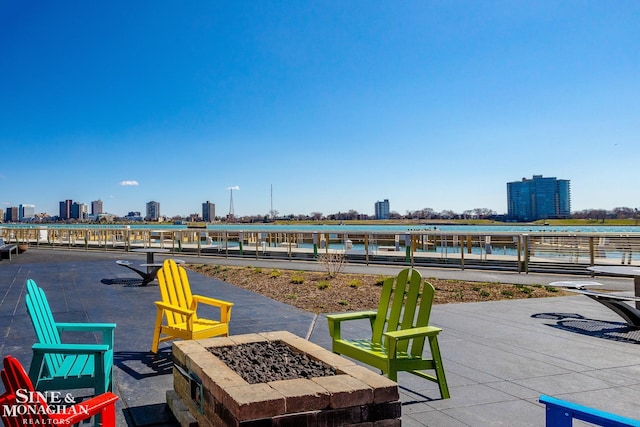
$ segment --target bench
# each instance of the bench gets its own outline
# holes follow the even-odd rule
[[[571,427],[573,424],[573,419],[584,421],[593,425],[614,427],[629,426],[640,427],[640,420],[636,420],[570,402],[545,395],[539,396],[539,402],[545,404],[546,408],[546,414],[545,418],[547,427]]]
[[[18,246],[14,244],[9,244],[4,242],[4,240],[0,238],[0,257],[1,259],[3,253],[7,253],[8,255],[8,259],[11,260],[11,253],[13,252],[18,255]]]
[[[137,269],[133,262],[126,260],[116,260],[116,263],[121,266],[125,267],[135,272],[143,278],[142,282],[139,286],[146,286],[155,279],[159,270],[164,265],[161,263],[145,263],[137,264]],[[175,259],[176,264],[184,264],[185,260]]]
[[[553,282],[549,284],[550,286],[566,288],[568,291],[584,295],[606,306],[620,316],[631,326],[640,328],[640,310],[626,303],[640,301],[640,297],[615,294],[611,293],[594,291],[586,288],[593,286],[603,286],[601,283],[585,281],[561,281],[559,282]]]

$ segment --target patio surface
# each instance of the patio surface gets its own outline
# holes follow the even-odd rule
[[[399,377],[403,426],[544,426],[545,410],[538,400],[539,394],[546,394],[640,420],[640,331],[627,327],[616,314],[582,295],[565,297],[440,305],[434,306],[431,323],[443,328],[439,340],[452,399],[441,400],[436,384],[402,372]],[[117,324],[115,342],[114,392],[119,395],[118,426],[177,426],[165,403],[165,390],[173,388],[170,344],[162,344],[156,357],[149,352],[156,311],[153,302],[159,297],[156,282],[147,287],[137,287],[140,277],[114,263],[116,259],[141,260],[140,254],[42,249],[30,249],[10,260],[0,260],[0,356],[14,355],[28,368],[35,336],[24,303],[24,283],[31,277],[45,290],[57,322],[112,322]],[[326,319],[208,277],[189,272],[192,292],[234,302],[230,328],[232,335],[264,331],[287,330],[327,348],[330,344]],[[544,284],[557,280],[577,279],[569,276],[450,270],[419,268],[425,278],[434,277]],[[203,259],[180,255],[186,262],[272,266],[307,269],[316,268],[317,264],[305,263]],[[597,279],[610,287],[629,292],[634,288],[632,279]],[[350,272],[363,269],[374,274],[395,274],[399,267],[349,266]],[[344,335],[355,334],[369,326],[360,323],[351,328],[343,327]]]

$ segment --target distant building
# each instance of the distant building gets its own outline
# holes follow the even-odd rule
[[[570,203],[570,181],[553,177],[544,177],[541,175],[533,175],[532,179],[523,178],[521,181],[511,182],[507,183],[508,218],[512,220],[521,221],[535,221],[541,219],[552,219],[569,218],[571,214]]]
[[[143,219],[141,213],[136,211],[137,212],[128,212],[128,213],[124,218],[125,220],[130,221],[142,221]]]
[[[66,200],[59,203],[59,218],[62,219],[70,219],[72,218],[71,213],[71,206],[72,208],[73,201],[69,199]]]
[[[103,208],[103,204],[102,200],[98,199],[99,200],[93,201],[91,203],[91,215],[97,215],[102,214],[104,213]]]
[[[208,222],[213,222],[215,219],[215,204],[208,201],[206,201],[206,202],[202,204],[202,217],[203,221]]]
[[[73,219],[77,219],[82,221],[88,219],[88,207],[86,204],[74,202],[71,206],[71,218]]]
[[[19,218],[19,208],[17,207],[8,207],[5,213],[4,220],[7,222],[18,222]]]
[[[159,202],[151,201],[146,204],[146,215],[145,219],[151,221],[157,221],[160,217],[160,204]]]
[[[34,219],[35,217],[35,206],[32,204],[21,204],[19,207],[18,211],[19,219],[20,222],[25,221],[30,221]]]
[[[387,199],[382,200],[384,201],[377,201],[375,204],[375,219],[379,220],[384,219],[389,219],[390,215],[390,207],[389,200]]]

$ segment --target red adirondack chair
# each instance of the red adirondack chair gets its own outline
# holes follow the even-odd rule
[[[23,427],[27,425],[45,425],[49,426],[72,425],[95,416],[100,416],[100,425],[107,427],[115,427],[115,404],[118,398],[114,393],[107,392],[87,400],[67,407],[63,410],[58,410],[47,403],[44,392],[35,392],[32,382],[18,360],[11,356],[6,356],[3,361],[4,367],[0,374],[5,388],[5,393],[0,396],[0,415],[5,427]]]

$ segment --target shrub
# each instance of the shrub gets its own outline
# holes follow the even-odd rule
[[[305,280],[304,277],[303,277],[299,275],[295,275],[291,277],[290,282],[290,283],[295,284],[303,284]]]
[[[330,283],[328,281],[325,280],[318,282],[316,286],[318,288],[316,289],[322,290],[326,289],[330,287]]]
[[[278,270],[272,270],[270,274],[270,277],[273,278],[277,278],[281,276],[283,274]]]
[[[318,260],[322,265],[327,272],[329,277],[333,277],[340,273],[344,268],[346,263],[345,258],[343,253],[328,252],[318,255]]]
[[[534,289],[523,285],[519,285],[521,286],[517,286],[520,291],[526,294],[532,294],[534,291]]]
[[[479,292],[479,295],[484,298],[486,298],[490,296],[491,295],[488,291],[484,290],[483,290]]]
[[[506,296],[504,297],[512,298],[514,294],[513,291],[509,290],[502,290],[501,293],[501,295]]]
[[[357,288],[363,285],[363,284],[362,280],[358,279],[353,279],[348,282],[348,286],[352,288]]]
[[[349,305],[348,301],[344,300],[340,300],[339,302],[338,300],[338,304],[345,306]]]
[[[374,286],[383,286],[384,282],[386,279],[387,278],[383,276],[379,276],[374,283]]]

